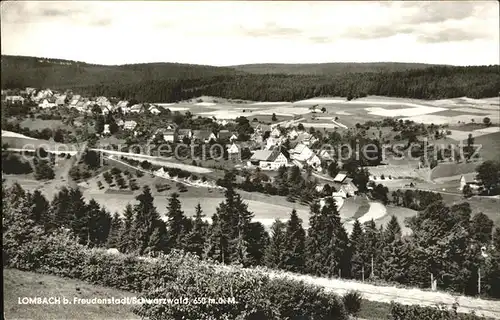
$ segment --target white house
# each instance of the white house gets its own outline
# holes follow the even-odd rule
[[[271,138],[272,137],[275,137],[276,138],[281,136],[281,132],[277,126],[275,127],[274,127],[270,133]]]
[[[21,96],[15,95],[17,96],[7,96],[5,100],[9,103],[12,104],[23,104],[25,102],[25,98],[24,98]]]
[[[151,107],[149,110],[149,112],[153,114],[153,115],[157,115],[161,113],[161,112],[158,108],[154,107]]]
[[[341,171],[335,176],[334,181],[332,185],[337,191],[332,194],[332,196],[337,197],[341,197],[345,198],[350,196],[354,196],[358,190],[357,188],[352,181],[352,180],[353,179],[348,177],[346,172]]]
[[[240,155],[240,148],[234,143],[230,144],[227,149],[228,155],[228,159],[231,160],[235,161],[239,161],[241,160]]]
[[[288,132],[287,137],[288,135],[288,138],[292,140],[297,138],[299,134],[298,133],[295,129],[292,129],[292,130]]]
[[[290,158],[299,162],[303,164],[305,163],[311,166],[317,170],[321,170],[321,161],[320,159],[309,147],[302,143],[298,143],[294,149],[290,150]]]
[[[131,106],[129,110],[128,111],[133,113],[137,113],[142,112],[143,108],[142,104],[136,104],[132,106]]]
[[[129,120],[131,121],[125,121],[124,124],[124,129],[129,130],[134,130],[137,125],[137,122],[133,120]]]
[[[49,100],[47,99],[43,99],[42,104],[41,102],[38,106],[45,109],[46,108],[50,108],[56,106],[56,104],[54,103],[49,102]]]
[[[278,170],[282,166],[288,166],[288,160],[284,154],[277,149],[273,150],[274,151],[268,150],[256,150],[249,161],[248,166],[252,165],[257,166],[264,170]]]
[[[103,133],[102,133],[103,135],[110,134],[111,134],[111,133],[109,129],[109,124],[105,124],[104,127]]]

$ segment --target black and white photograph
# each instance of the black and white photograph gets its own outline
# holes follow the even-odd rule
[[[496,1],[74,1],[40,1],[1,0],[1,94],[3,306],[1,319],[14,320],[483,320],[500,319],[500,2]]]

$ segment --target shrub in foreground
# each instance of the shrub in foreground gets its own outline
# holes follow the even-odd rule
[[[196,256],[177,251],[154,258],[149,258],[109,253],[103,249],[90,249],[77,243],[68,231],[60,231],[50,235],[28,232],[30,228],[15,228],[12,224],[3,239],[4,266],[79,279],[90,283],[139,293],[139,297],[152,298],[186,298],[203,297],[214,299],[225,298],[227,303],[186,304],[142,304],[133,311],[140,316],[151,319],[316,319],[320,320],[335,319],[341,320],[347,319],[343,306],[336,295],[325,293],[323,289],[292,280],[271,278],[258,271],[250,271],[234,266],[229,267],[199,260]]]

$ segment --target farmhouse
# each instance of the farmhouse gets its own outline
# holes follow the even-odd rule
[[[132,130],[137,126],[137,122],[133,120],[129,120],[131,121],[125,121],[123,128],[127,130]]]
[[[468,185],[474,190],[476,190],[480,188],[481,187],[479,183],[475,178],[476,173],[468,173],[470,174],[465,174],[460,177],[460,185],[459,190],[464,190],[462,189],[466,186],[464,185]]]
[[[80,101],[81,97],[80,95],[73,95],[70,104],[71,107],[76,107],[78,102]]]
[[[321,169],[321,160],[309,147],[302,143],[298,143],[294,148],[290,150],[290,157],[299,167],[303,167],[304,163],[318,170]]]
[[[164,140],[164,141],[171,142],[178,141],[177,130],[177,126],[174,124],[170,124],[165,127],[167,128],[162,128],[157,130],[153,137],[154,138],[158,135],[162,135]]]
[[[161,111],[155,107],[153,106],[154,107],[150,107],[149,112],[154,115],[157,115],[161,113]]]
[[[227,149],[228,155],[228,160],[235,161],[239,161],[241,160],[240,153],[240,148],[234,143],[233,142],[230,146],[229,144]]]
[[[220,130],[218,136],[219,139],[222,140],[229,140],[231,138],[232,134],[229,130]]]
[[[62,95],[58,97],[57,96],[56,102],[55,102],[57,106],[64,106],[66,102],[66,95]]]
[[[43,99],[43,100],[38,106],[45,109],[46,108],[50,108],[55,106],[57,105],[53,102],[49,102],[49,99]]]
[[[6,100],[7,103],[12,104],[24,104],[25,100],[23,97],[17,95],[15,96],[7,96],[5,100]]]
[[[293,140],[297,138],[299,134],[298,133],[295,129],[291,129],[293,130],[289,131],[287,135],[289,139]]]
[[[270,136],[276,138],[281,136],[281,131],[280,131],[278,126],[277,126],[271,131]]]
[[[105,124],[104,127],[103,133],[101,134],[105,135],[107,134],[111,134],[110,130],[109,129],[110,124],[109,126],[109,124]]]
[[[134,113],[139,113],[143,111],[143,107],[142,104],[136,104],[131,107],[130,108],[128,111]]]
[[[192,135],[191,129],[178,129],[177,136],[178,141],[183,141],[185,138],[190,139],[191,139]]]
[[[250,159],[248,165],[251,166],[251,165],[258,166],[264,170],[276,170],[283,166],[288,165],[288,160],[283,153],[278,150],[256,150]]]
[[[213,140],[214,142],[217,138],[213,132],[206,130],[193,130],[192,134],[192,138],[196,141],[201,141],[207,143]]]
[[[352,181],[352,178],[347,177],[347,173],[342,171],[335,176],[334,181],[332,185],[337,191],[333,193],[332,194],[333,197],[340,197],[344,198],[348,197],[353,196],[357,193],[358,189],[357,188]]]

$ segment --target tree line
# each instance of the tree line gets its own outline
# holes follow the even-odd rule
[[[320,96],[343,96],[349,100],[368,95],[376,95],[425,99],[436,99],[466,96],[474,98],[492,97],[498,95],[498,88],[500,84],[500,77],[496,66],[476,66],[472,67],[431,67],[423,69],[392,72],[366,73],[348,73],[331,77],[306,75],[282,75],[278,74],[248,75],[231,75],[227,74],[193,79],[165,80],[154,80],[131,83],[122,83],[118,80],[112,83],[75,88],[87,94],[96,96],[100,95],[111,96],[142,101],[156,101],[173,102],[205,95],[259,101],[295,101]]]
[[[92,247],[108,247],[132,254],[149,254],[168,253],[174,250],[184,250],[205,259],[215,260],[225,264],[239,264],[245,266],[261,265],[300,273],[331,277],[336,276],[361,280],[393,282],[412,286],[429,287],[431,273],[438,282],[439,288],[471,295],[477,294],[478,267],[482,269],[483,294],[493,297],[500,297],[500,231],[487,216],[481,213],[472,216],[469,204],[463,203],[449,207],[437,200],[407,222],[413,235],[403,236],[401,227],[396,217],[392,217],[387,226],[378,228],[373,220],[363,224],[355,220],[350,236],[342,223],[334,200],[328,197],[322,204],[316,201],[310,205],[309,227],[307,231],[303,228],[302,221],[293,209],[287,222],[275,221],[269,234],[261,223],[252,220],[254,216],[240,196],[232,187],[227,188],[224,201],[219,204],[209,223],[205,219],[201,206],[197,205],[195,217],[188,218],[183,211],[178,194],[172,193],[169,198],[164,221],[153,202],[153,197],[149,188],[145,186],[141,194],[137,196],[135,205],[128,205],[122,215],[116,213],[112,215],[94,200],[86,202],[78,189],[62,189],[50,203],[39,191],[27,192],[16,184],[3,192],[5,218],[10,219],[11,213],[25,205],[29,218],[49,233],[62,227],[70,229],[80,244]],[[482,254],[483,249],[488,252],[487,259]]]

